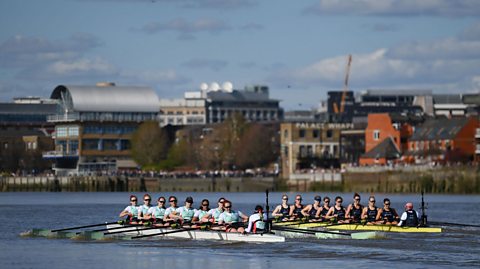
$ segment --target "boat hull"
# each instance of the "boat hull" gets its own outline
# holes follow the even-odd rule
[[[259,243],[284,242],[286,237],[270,234],[251,234],[229,233],[223,231],[207,230],[209,231],[195,229],[191,230],[186,229],[186,230],[181,229],[177,230],[168,228],[146,229],[139,227],[135,228],[127,227],[123,229],[119,229],[120,225],[117,224],[107,225],[109,231],[119,232],[122,231],[121,235],[135,237],[133,236],[153,235],[150,237],[154,239],[167,238],[189,239],[194,240],[216,240],[238,242],[254,242]],[[166,234],[154,235],[160,233],[164,233]]]
[[[285,227],[304,228],[322,228],[336,230],[362,231],[374,231],[389,232],[412,233],[441,233],[443,228],[437,227],[402,227],[391,225],[374,225],[352,224],[335,224],[318,222],[302,223],[291,223],[275,223],[274,225]]]

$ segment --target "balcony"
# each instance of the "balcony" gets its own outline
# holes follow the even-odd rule
[[[69,151],[71,152],[63,151],[53,151],[43,152],[42,156],[44,157],[42,158],[54,158],[52,159],[59,158],[75,158],[79,157],[79,153],[78,150],[76,151]]]
[[[477,128],[476,131],[475,138],[480,138],[480,128]]]
[[[69,113],[65,114],[59,114],[51,115],[47,116],[47,121],[50,122],[71,122],[80,120],[80,116],[79,113]]]

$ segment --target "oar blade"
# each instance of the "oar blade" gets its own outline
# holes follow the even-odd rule
[[[382,239],[386,238],[386,234],[383,232],[373,231],[370,231],[366,232],[362,232],[352,233],[351,236],[352,239],[364,240],[367,239]]]

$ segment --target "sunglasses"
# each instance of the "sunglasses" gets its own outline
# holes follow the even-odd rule
[[[303,200],[301,198],[297,198],[294,200],[301,201]]]
[[[219,201],[218,203],[222,203],[222,204],[226,201],[221,200],[223,201]]]
[[[171,200],[168,202],[177,202],[177,200]]]
[[[202,206],[209,206],[209,204],[202,204]]]
[[[355,198],[354,200],[358,201],[362,200],[360,198]]]
[[[144,199],[144,201],[151,201],[151,199]]]
[[[138,200],[131,200],[131,202],[136,202]]]
[[[226,209],[230,209],[231,208],[231,204],[230,206],[225,206]]]
[[[390,205],[390,203],[385,203],[385,205]]]
[[[323,202],[328,203],[330,202],[330,200],[326,200]]]
[[[282,200],[288,200],[288,198],[282,198]]]
[[[377,202],[375,200],[371,200],[368,202],[373,202],[371,203]]]
[[[161,201],[157,201],[160,203],[165,203],[165,200],[159,200]]]
[[[335,201],[338,203],[342,203],[344,201],[340,200]]]

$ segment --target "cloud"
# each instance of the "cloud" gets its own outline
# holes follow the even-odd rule
[[[50,62],[67,59],[73,59],[82,55],[86,52],[94,48],[101,46],[102,44],[95,36],[83,33],[77,33],[65,40],[55,41],[51,41],[45,38],[39,37],[28,37],[19,35],[11,37],[5,41],[0,46],[0,66],[7,67],[16,67],[18,68],[31,66],[40,63]]]
[[[227,67],[228,63],[229,62],[222,60],[208,59],[204,59],[196,58],[198,59],[193,59],[186,62],[181,65],[194,69],[203,69],[208,68],[214,71],[218,71],[223,69]]]
[[[347,0],[320,0],[315,4],[307,7],[303,12],[320,15],[370,15],[393,16],[446,16],[451,17],[472,16],[476,16],[480,15],[480,1],[472,0],[424,0],[420,1],[416,0]]]
[[[155,22],[150,23],[145,25],[139,29],[142,32],[149,34],[153,34],[164,31],[172,31],[181,34],[180,37],[191,36],[196,33],[204,32],[208,32],[214,34],[220,33],[220,32],[229,30],[232,28],[223,21],[209,18],[205,18],[190,22],[182,18],[178,18],[165,23]]]
[[[435,90],[447,89],[464,91],[472,88],[476,81],[474,78],[480,76],[480,55],[476,54],[470,58],[463,56],[461,50],[465,47],[450,47],[443,45],[433,49],[435,53],[421,49],[412,50],[412,56],[385,48],[378,49],[369,53],[359,54],[354,54],[350,73],[349,86],[353,89],[360,89],[376,87],[391,88],[431,88]],[[315,87],[323,89],[333,89],[342,90],[344,81],[347,55],[320,60],[305,66],[293,69],[280,69],[270,75],[269,80],[276,85],[286,85],[295,84],[301,87]],[[428,47],[428,43],[417,43],[418,48]],[[405,52],[409,51],[399,46],[394,49]],[[470,50],[465,52],[467,54],[471,54]],[[406,48],[411,47],[407,43]],[[435,58],[434,53],[439,55]]]
[[[141,84],[172,85],[179,85],[184,84],[190,81],[189,79],[183,76],[178,74],[175,70],[168,69],[164,70],[148,70],[134,71],[130,70],[121,72],[120,77],[125,80],[132,82],[140,82]]]

